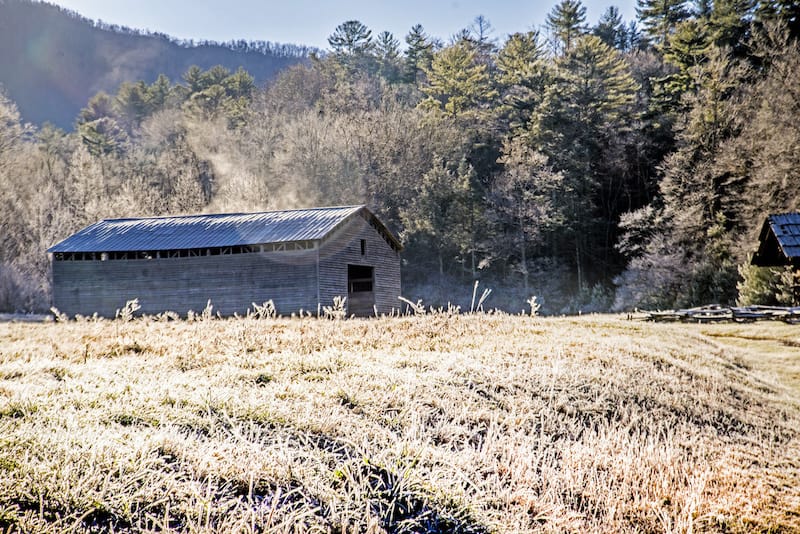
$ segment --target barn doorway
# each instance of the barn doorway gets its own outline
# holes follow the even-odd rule
[[[348,265],[348,293],[347,298],[348,310],[348,314],[360,316],[368,316],[373,314],[375,302],[374,295],[374,267],[357,265]]]

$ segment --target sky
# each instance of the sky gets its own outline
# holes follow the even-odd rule
[[[540,1],[474,0],[396,0],[392,2],[377,0],[344,0],[329,2],[306,0],[286,0],[278,2],[271,0],[47,0],[53,3],[77,12],[87,18],[165,34],[182,39],[225,41],[244,39],[308,45],[323,49],[328,48],[327,38],[341,22],[357,19],[368,26],[375,35],[385,30],[391,31],[400,41],[414,24],[422,24],[428,34],[445,40],[469,24],[480,14],[489,20],[494,29],[493,36],[502,42],[508,34],[539,28],[557,0]],[[609,5],[616,5],[626,22],[635,19],[635,0],[583,0],[589,25],[595,24]]]

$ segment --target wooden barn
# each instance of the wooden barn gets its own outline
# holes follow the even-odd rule
[[[279,314],[287,315],[302,309],[316,313],[319,306],[330,306],[336,296],[347,297],[347,313],[363,316],[388,312],[400,306],[400,242],[364,205],[252,213],[179,216],[103,220],[87,227],[47,250],[52,258],[54,306],[69,316],[95,314],[110,318],[130,300],[138,298],[142,313],[203,311],[210,299],[215,311],[224,315],[245,314],[252,304],[272,300]]]
[[[782,214],[770,215],[765,221],[760,232],[758,252],[752,257],[751,264],[766,267],[791,266],[795,269],[800,269],[800,213],[786,213]]]

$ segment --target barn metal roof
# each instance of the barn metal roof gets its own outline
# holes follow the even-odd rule
[[[400,246],[396,238],[363,206],[330,207],[253,213],[219,214],[117,219],[103,220],[89,226],[48,249],[48,253],[155,251],[238,246],[314,240],[321,240],[349,218],[359,213],[370,219],[393,246]]]
[[[751,260],[754,265],[767,266],[774,266],[796,264],[800,263],[800,213],[771,214],[765,221],[759,238],[760,243],[758,251]]]

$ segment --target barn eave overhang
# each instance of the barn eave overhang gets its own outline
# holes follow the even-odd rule
[[[214,256],[222,256],[255,253],[284,252],[293,252],[311,250],[319,247],[321,239],[247,245],[204,247],[173,249],[145,250],[74,251],[64,252],[47,252],[54,261],[102,261],[125,260],[146,260]]]

